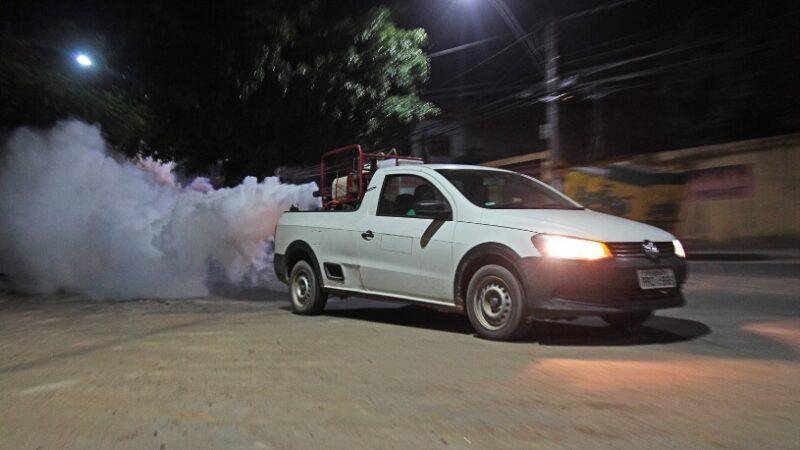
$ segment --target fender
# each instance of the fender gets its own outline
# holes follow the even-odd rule
[[[484,243],[476,246],[469,250],[461,259],[456,270],[454,280],[454,302],[457,307],[464,310],[465,300],[467,287],[472,274],[482,266],[488,264],[499,264],[511,270],[517,278],[525,292],[525,281],[521,276],[524,271],[521,264],[522,258],[512,249],[505,245],[497,243]]]
[[[319,263],[313,250],[309,244],[304,241],[299,240],[293,242],[288,246],[284,255],[279,255],[275,254],[276,264],[279,256],[281,256],[283,263],[281,268],[276,267],[276,274],[278,278],[287,282],[292,268],[297,261],[304,259],[303,255],[307,256],[311,263],[316,273],[317,277],[321,280],[321,273]],[[282,273],[277,273],[279,269]]]

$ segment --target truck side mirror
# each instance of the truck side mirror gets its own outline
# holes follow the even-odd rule
[[[416,217],[429,218],[436,220],[452,220],[452,212],[447,202],[436,200],[422,200],[414,203],[413,207]]]
[[[321,191],[319,190],[317,190],[312,193],[312,196],[315,198],[321,197]]]

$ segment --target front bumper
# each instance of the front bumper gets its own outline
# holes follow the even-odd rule
[[[598,316],[677,307],[684,305],[685,301],[680,289],[687,277],[687,265],[684,259],[674,256],[668,256],[654,260],[644,257],[615,257],[600,261],[576,261],[545,258],[527,258],[523,260],[524,285],[532,316],[538,318],[569,318],[583,316]],[[637,269],[668,268],[674,270],[678,288],[645,290],[639,288]]]

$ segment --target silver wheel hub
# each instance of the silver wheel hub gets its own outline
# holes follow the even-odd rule
[[[511,314],[511,310],[512,298],[505,284],[498,280],[487,280],[477,293],[473,300],[475,308],[476,316],[481,325],[490,330],[497,330],[505,326]]]
[[[296,279],[294,283],[294,291],[293,291],[295,299],[300,305],[305,305],[311,295],[312,288],[311,283],[306,273],[301,273]]]

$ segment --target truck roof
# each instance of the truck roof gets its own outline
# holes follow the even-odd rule
[[[383,168],[379,169],[382,171],[392,172],[397,171],[405,171],[408,169],[412,170],[417,169],[442,170],[444,169],[449,170],[486,170],[508,172],[507,170],[497,168],[474,165],[452,164],[420,164],[416,165],[402,165]]]

